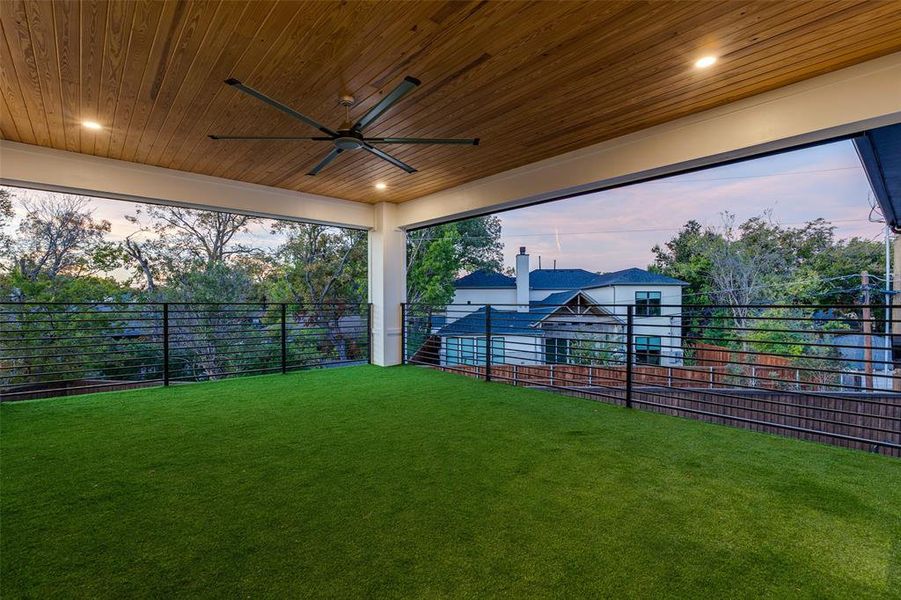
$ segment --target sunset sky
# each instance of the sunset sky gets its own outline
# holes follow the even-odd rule
[[[526,245],[535,268],[540,254],[544,268],[552,266],[554,258],[560,268],[582,268],[594,271],[611,271],[634,266],[645,267],[652,262],[651,248],[672,238],[686,221],[694,219],[704,224],[719,225],[724,211],[734,212],[739,222],[771,208],[774,220],[786,224],[798,224],[821,217],[834,223],[837,237],[880,238],[883,234],[883,225],[868,221],[870,187],[851,142],[839,142],[684,175],[508,212],[502,214],[506,265],[512,265],[519,246]]]
[[[721,223],[723,211],[731,211],[741,221],[769,209],[778,223],[796,225],[820,217],[833,222],[839,237],[859,236],[874,240],[882,236],[883,226],[869,221],[869,186],[851,142],[839,142],[694,173],[502,213],[505,265],[512,266],[519,246],[526,245],[535,269],[540,255],[544,267],[551,267],[555,258],[559,268],[581,268],[602,272],[635,266],[645,267],[652,262],[651,248],[658,243],[666,243],[690,218],[711,226]],[[137,229],[123,217],[134,212],[136,204],[116,200],[92,199],[95,216],[112,222],[112,239],[123,239]],[[280,243],[280,238],[269,233],[271,222],[263,221],[240,241],[271,249]],[[41,193],[16,189],[19,197]]]

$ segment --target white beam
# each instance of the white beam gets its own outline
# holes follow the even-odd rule
[[[587,191],[591,191],[755,155],[859,132],[864,129],[901,122],[901,52],[890,55],[667,123],[400,204],[399,224],[406,228],[435,224],[452,219],[478,215]]]
[[[369,293],[372,310],[372,363],[382,366],[396,365],[401,362],[402,319],[400,306],[406,299],[406,233],[397,226],[397,205],[384,202],[375,205],[375,227],[369,231],[368,249],[369,255]]]
[[[14,186],[80,194],[109,198],[234,212],[259,216],[281,218],[367,230],[373,226],[373,205],[197,174],[0,140],[0,184]]]

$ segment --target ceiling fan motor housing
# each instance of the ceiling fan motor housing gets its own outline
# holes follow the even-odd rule
[[[335,146],[343,151],[360,149],[364,144],[362,133],[352,129],[343,129],[337,131],[338,135],[334,140]]]

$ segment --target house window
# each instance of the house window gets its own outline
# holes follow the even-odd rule
[[[549,364],[567,364],[569,355],[570,340],[565,338],[545,338],[545,362]]]
[[[661,316],[661,292],[657,291],[650,292],[636,292],[635,295],[636,316]]]
[[[502,337],[492,337],[492,352],[491,359],[493,364],[505,364],[505,339]]]
[[[475,349],[474,338],[466,338],[452,337],[447,339],[446,354],[446,362],[450,365],[471,365],[475,364]]]
[[[459,338],[460,348],[460,360],[459,364],[468,365],[472,365],[476,364],[475,349],[476,351],[474,338]]]
[[[639,364],[659,365],[661,361],[661,337],[635,336],[635,362]]]
[[[446,365],[484,365],[486,356],[486,347],[485,338],[461,337],[451,337],[446,339]],[[505,364],[505,341],[503,337],[492,337],[492,363],[497,364]]]
[[[460,358],[460,349],[459,338],[447,338],[446,343],[446,363],[449,365],[455,365],[459,364]]]

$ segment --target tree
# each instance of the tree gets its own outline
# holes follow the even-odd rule
[[[408,288],[407,299],[412,304],[446,305],[454,298],[454,281],[463,267],[458,252],[459,233],[456,228],[436,228],[432,238],[417,231],[416,237],[408,246],[408,257],[407,278]]]
[[[779,301],[807,303],[854,303],[857,291],[840,289],[850,287],[836,279],[868,270],[873,273],[881,272],[884,249],[882,243],[860,239],[835,240],[833,226],[820,218],[794,228],[782,226],[774,221],[767,211],[736,226],[733,215],[725,212],[721,227],[703,227],[695,221],[689,221],[676,236],[662,247],[658,245],[652,249],[655,259],[652,270],[687,281],[690,285],[685,291],[685,304],[702,304],[712,302],[731,304],[763,303]]]
[[[722,229],[709,239],[705,251],[709,265],[708,277],[713,288],[710,292],[712,298],[728,307],[731,312],[737,327],[746,327],[749,313],[749,305],[766,301],[772,297],[773,287],[790,276],[794,267],[789,256],[790,252],[767,232],[775,228],[757,217],[744,223],[736,231],[733,214],[724,213]]]
[[[705,341],[733,346],[770,352],[780,345],[790,348],[811,340],[811,336],[829,326],[829,322],[811,327],[811,333],[785,335],[768,330],[779,329],[778,322],[768,320],[779,311],[766,306],[776,304],[854,304],[860,301],[860,286],[856,279],[861,270],[877,272],[881,269],[884,247],[880,243],[861,239],[835,240],[833,226],[820,218],[795,228],[783,226],[773,221],[770,213],[766,212],[737,225],[730,213],[725,213],[721,227],[703,227],[695,221],[688,222],[678,234],[663,247],[654,246],[654,270],[686,280],[691,284],[684,298],[685,305],[717,303],[723,306],[686,311],[683,326],[685,339],[698,338],[701,331]],[[798,329],[805,329],[809,324],[799,320]],[[764,308],[749,309],[747,305],[758,305]]]
[[[26,280],[35,281],[42,277],[52,280],[62,275],[74,277],[87,275],[93,273],[93,253],[102,246],[105,234],[109,233],[111,226],[107,220],[96,221],[84,198],[65,194],[53,194],[42,198],[23,202],[25,214],[17,229],[16,240],[10,243],[5,257]]]
[[[134,264],[136,269],[144,279],[145,284],[145,288],[151,296],[155,295],[157,291],[156,276],[156,270],[152,253],[153,251],[151,243],[142,243],[135,239],[135,234],[130,234],[124,241],[121,247],[125,258],[125,262],[130,262]]]
[[[257,218],[238,214],[188,209],[177,207],[161,207],[149,205],[136,209],[134,215],[126,217],[130,222],[141,226],[141,230],[149,234],[153,242],[140,246],[133,242],[130,249],[126,246],[126,254],[136,260],[136,254],[150,255],[154,253],[159,264],[157,268],[167,275],[175,272],[192,270],[200,266],[210,266],[216,263],[227,263],[237,256],[259,250],[234,240],[239,234],[247,232],[250,225],[256,222]]]
[[[112,278],[104,276],[104,256],[110,246],[104,239],[110,230],[110,222],[95,219],[84,198],[63,194],[46,194],[36,199],[21,200],[7,190],[0,190],[0,230],[3,234],[0,244],[0,296],[18,301],[96,301],[115,297],[126,290]],[[18,224],[14,224],[13,200],[18,201],[25,212]],[[5,234],[15,226],[15,235]]]
[[[0,187],[0,258],[9,256],[13,237],[7,233],[7,228],[11,225],[14,215],[11,193],[6,189]]]
[[[837,241],[811,258],[805,270],[807,274],[818,279],[818,283],[804,301],[825,304],[845,305],[854,304],[860,301],[859,281],[857,274],[865,270],[872,274],[882,273],[884,269],[884,261],[885,245],[881,242],[854,237],[850,239]],[[877,289],[873,294],[873,301],[882,301],[882,296]]]
[[[274,257],[275,267],[271,275],[271,283],[268,287],[268,295],[273,301],[290,303],[292,318],[303,326],[301,333],[313,336],[320,332],[328,341],[327,345],[318,349],[323,355],[342,361],[350,359],[352,354],[350,342],[353,337],[345,334],[342,329],[342,319],[361,319],[359,305],[367,300],[367,249],[365,232],[317,225],[278,221],[273,228],[273,232],[287,234],[287,241],[276,250]],[[356,323],[350,328],[355,331],[366,325],[362,323]]]
[[[689,220],[676,236],[662,247],[658,244],[651,249],[656,258],[649,270],[685,281],[690,284],[684,291],[686,302],[702,304],[709,303],[712,289],[708,275],[711,266],[708,249],[718,235],[709,229],[704,229],[701,224],[694,220]]]
[[[307,303],[361,303],[367,300],[367,249],[365,232],[319,225],[290,222],[277,222],[272,229],[273,233],[279,233],[287,236],[287,240],[274,252],[275,267],[270,278],[272,282],[268,289],[271,299],[284,302]]]
[[[482,269],[486,270],[499,271],[503,268],[503,244],[501,240],[501,233],[502,225],[499,217],[491,215],[456,222],[447,226],[457,231],[459,237],[456,243],[456,248],[462,270],[468,272]]]
[[[463,272],[469,272],[481,269],[501,271],[503,262],[500,219],[495,216],[485,216],[413,231],[408,234],[407,243],[408,302],[440,305],[450,303],[454,294],[453,281]]]

